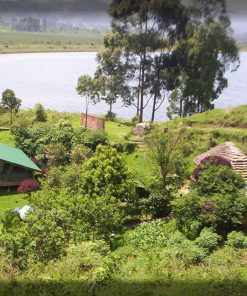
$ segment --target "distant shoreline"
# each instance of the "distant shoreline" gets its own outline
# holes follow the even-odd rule
[[[89,52],[97,52],[103,49],[103,46],[97,46],[93,47],[90,46],[86,47],[79,47],[66,49],[58,47],[59,48],[45,49],[35,49],[27,48],[18,50],[18,49],[14,50],[10,50],[2,51],[0,48],[0,54],[2,55],[11,54],[15,54],[42,53],[71,53],[82,52],[80,53]],[[240,54],[242,52],[247,52],[247,47],[239,49]]]
[[[28,47],[18,48],[6,50],[2,50],[1,45],[0,48],[0,54],[13,54],[32,53],[62,53],[85,52],[96,52],[100,51],[103,47],[104,46],[85,46],[79,47],[81,46],[77,46],[74,48],[70,47],[72,48],[55,47],[51,49],[49,48],[36,48]]]
[[[52,48],[45,46],[36,44],[34,45],[26,45],[9,47],[7,48],[0,44],[0,54],[12,54],[33,53],[63,53],[84,52],[97,52],[103,49],[105,47],[102,45],[82,45],[80,46],[71,44],[67,46],[53,46]],[[243,48],[239,48],[239,52],[247,52],[247,47],[241,47]]]

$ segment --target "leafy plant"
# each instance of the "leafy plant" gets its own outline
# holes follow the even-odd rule
[[[26,179],[18,186],[17,191],[19,193],[26,193],[30,195],[30,193],[35,191],[39,189],[40,189],[40,185],[38,181],[34,179]]]
[[[226,243],[227,245],[237,249],[243,249],[247,248],[247,239],[246,235],[242,232],[232,231],[234,232],[229,233],[227,237],[227,241]]]

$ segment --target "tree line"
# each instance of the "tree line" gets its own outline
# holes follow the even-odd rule
[[[228,82],[225,76],[226,71],[236,71],[239,65],[238,49],[235,41],[232,36],[231,25],[227,12],[225,0],[190,0],[185,3],[179,0],[166,1],[162,0],[138,0],[134,2],[129,0],[113,0],[109,8],[109,14],[112,19],[111,31],[104,37],[104,50],[97,54],[98,67],[93,77],[82,75],[78,81],[77,90],[79,94],[86,95],[88,100],[94,103],[104,100],[109,106],[109,113],[112,114],[112,106],[117,100],[121,100],[124,106],[135,106],[137,119],[142,123],[145,110],[148,104],[152,106],[151,122],[155,120],[155,113],[166,99],[169,103],[167,113],[168,117],[183,117],[213,109],[215,101],[226,87]]]

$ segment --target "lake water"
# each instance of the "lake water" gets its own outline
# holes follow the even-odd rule
[[[8,88],[13,89],[18,97],[22,99],[24,108],[33,107],[38,101],[47,108],[60,111],[77,112],[85,111],[85,104],[83,99],[77,94],[75,89],[77,82],[78,76],[85,74],[93,75],[96,68],[96,60],[95,62],[96,53],[84,52],[86,53],[54,53],[12,54],[0,55],[0,93]],[[247,52],[240,53],[241,65],[237,72],[227,74],[229,81],[229,86],[224,91],[220,98],[216,102],[216,107],[221,108],[225,108],[242,104],[247,104]],[[113,110],[119,117],[130,118],[135,115],[135,108],[124,108],[120,102],[115,104]],[[95,114],[100,114],[104,113],[108,110],[108,106],[103,103],[95,105],[90,104],[89,108],[89,112]],[[167,102],[157,111],[156,120],[167,120],[166,113]],[[151,113],[151,106],[148,106],[145,111],[145,119],[150,119]]]

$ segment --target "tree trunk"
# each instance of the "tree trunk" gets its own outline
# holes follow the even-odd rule
[[[86,99],[86,110],[85,123],[85,128],[87,129],[88,115],[88,99]]]
[[[10,110],[11,118],[11,126],[13,122],[13,116],[12,109]]]
[[[179,113],[179,117],[182,118],[183,102],[181,98],[180,101],[180,106]]]
[[[141,86],[141,90],[140,105],[139,122],[140,123],[144,122],[143,121],[143,115],[144,99],[144,89],[145,73],[145,69],[144,62],[146,59],[146,52],[144,52],[142,64]]]
[[[140,93],[141,79],[141,64],[140,66],[139,73],[138,90],[137,105],[137,114],[136,112],[137,117],[139,117],[140,109]],[[141,59],[142,61],[142,58]]]
[[[112,112],[112,108],[113,104],[111,100],[110,105],[110,110],[109,111],[111,115]]]
[[[156,108],[156,104],[157,98],[156,93],[154,97],[153,106],[152,113],[151,122],[153,122],[155,117],[155,113],[156,109],[154,108]]]

